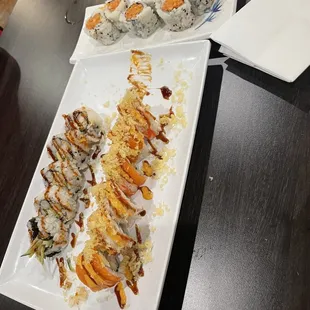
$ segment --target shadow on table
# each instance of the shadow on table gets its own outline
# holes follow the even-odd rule
[[[226,70],[227,70],[252,83],[264,89],[282,99],[293,105],[302,111],[308,113],[310,110],[310,67],[293,83],[288,83],[280,80],[260,71],[231,59],[229,59],[224,62],[228,66]]]
[[[21,137],[20,128],[20,114],[18,100],[18,92],[21,74],[19,66],[14,58],[9,55],[6,51],[0,48],[0,134],[0,169],[1,173],[0,184],[0,203],[2,214],[0,220],[0,224],[2,235],[0,242],[0,264],[3,258],[4,253],[16,219],[19,212],[19,208],[15,208],[14,201],[15,198],[14,193],[18,192],[16,178],[21,172],[17,167],[17,162],[21,162],[22,152],[16,152],[17,140]],[[3,304],[2,298],[0,301],[0,309],[8,309]],[[14,214],[14,222],[8,220],[10,214]],[[28,149],[25,145],[22,149]]]
[[[218,105],[223,74],[223,67],[219,65],[209,67],[207,75],[195,140],[189,171],[177,228],[166,278],[159,309],[181,309],[183,301],[192,256],[200,212],[204,189],[213,134]]]
[[[18,91],[20,80],[21,75],[19,66],[14,58],[7,53],[4,49],[0,48],[0,105],[1,109],[13,105],[17,105],[18,101]]]
[[[1,111],[0,116],[0,148],[3,152],[0,152],[0,161],[4,154],[6,145],[12,137],[12,132],[18,130],[20,126],[20,121],[18,99],[18,93],[21,75],[20,68],[18,64],[14,58],[7,53],[4,49],[0,48],[0,107]],[[5,163],[0,162],[0,166]]]

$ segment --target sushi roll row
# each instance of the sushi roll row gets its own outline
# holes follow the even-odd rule
[[[169,143],[159,122],[142,101],[144,96],[137,88],[133,87],[127,91],[117,108],[119,115],[114,125],[108,134],[111,144],[109,151],[101,159],[102,167],[105,173],[106,181],[89,189],[97,201],[98,209],[94,211],[88,219],[87,225],[89,238],[83,250],[78,257],[76,270],[78,278],[94,292],[114,286],[123,280],[135,283],[143,274],[143,266],[140,256],[140,249],[141,237],[139,232],[134,239],[128,232],[138,218],[146,214],[142,207],[136,205],[131,198],[146,181],[148,176],[152,176],[152,173],[146,174],[139,164],[153,152],[149,146],[152,140],[159,139]]]
[[[182,31],[191,27],[196,17],[205,13],[212,5],[215,0],[152,0],[136,1],[130,4],[125,0],[111,0],[97,10],[93,14],[87,21],[85,27],[87,34],[96,40],[100,41],[104,45],[110,45],[117,41],[123,33],[128,31],[137,37],[146,38],[155,32],[161,26],[162,20],[170,31]]]
[[[39,194],[34,200],[34,205],[38,215],[28,221],[27,226],[30,238],[31,246],[25,255],[33,256],[35,254],[39,261],[43,264],[45,257],[52,257],[62,251],[68,244],[70,227],[73,222],[78,210],[78,200],[82,194],[82,190],[85,183],[85,178],[83,172],[87,167],[90,157],[94,151],[94,148],[100,143],[103,136],[103,129],[101,117],[94,111],[86,107],[82,107],[69,114],[63,116],[65,120],[65,133],[53,136],[51,143],[47,147],[48,153],[53,162],[41,170],[41,174],[45,183],[46,187],[45,191]]]

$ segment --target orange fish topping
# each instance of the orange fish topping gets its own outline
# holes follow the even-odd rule
[[[143,5],[139,3],[135,3],[133,4],[126,10],[125,15],[125,16],[127,20],[134,19],[143,9]]]
[[[168,12],[172,11],[172,10],[177,8],[184,4],[184,0],[167,0],[163,3],[162,8],[162,10]]]
[[[94,29],[99,22],[101,21],[101,17],[100,13],[98,13],[94,15],[89,18],[86,24],[86,28],[89,30]]]
[[[107,6],[109,11],[113,12],[119,5],[120,4],[120,0],[113,0],[109,2],[108,1]]]

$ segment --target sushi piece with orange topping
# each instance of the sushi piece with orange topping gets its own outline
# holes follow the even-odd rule
[[[144,3],[140,1],[131,4],[120,17],[120,21],[124,22],[130,33],[142,38],[146,38],[153,34],[160,25],[160,21],[158,17],[152,8]]]
[[[104,8],[104,13],[107,19],[113,23],[121,32],[127,32],[128,30],[124,23],[120,21],[120,17],[122,13],[126,10],[127,6],[127,4],[126,0],[108,0]]]
[[[162,18],[165,23],[170,31],[182,31],[189,28],[193,25],[195,17],[191,9],[191,3],[187,0],[158,0],[156,3],[156,7],[158,15]]]
[[[104,45],[110,45],[114,43],[119,39],[121,35],[121,31],[110,21],[107,19],[104,13],[102,8],[95,11],[92,16],[87,19],[85,26],[85,30],[88,35],[94,39],[98,41]]]

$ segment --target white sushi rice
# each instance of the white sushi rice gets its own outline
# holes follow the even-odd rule
[[[208,9],[210,9],[214,1],[215,0],[189,0],[192,6],[192,9],[196,16],[197,15],[201,15],[205,13]]]
[[[169,11],[163,11],[162,9],[163,3],[164,5],[165,0],[157,0],[156,5],[157,12],[158,14],[163,20],[168,27],[169,30],[179,32],[177,31],[182,31],[189,28],[193,25],[195,17],[193,13],[192,14],[191,6],[190,2],[188,0],[184,0],[184,3],[180,6],[168,12]]]
[[[100,21],[93,29],[89,29],[85,28],[86,33],[91,37],[100,42],[104,45],[110,45],[114,43],[120,38],[121,34],[120,30],[111,22],[106,18],[102,10],[96,10],[92,16],[99,13],[101,17]]]
[[[49,214],[45,216],[39,216],[37,220],[38,228],[42,235],[43,234],[48,234],[53,237],[55,235],[58,233],[59,233],[61,225],[61,221],[52,214]]]
[[[130,33],[132,33],[137,36],[142,38],[146,38],[148,37],[155,32],[160,25],[160,21],[158,17],[151,7],[139,1],[140,2],[135,2],[143,5],[143,9],[136,17],[136,18],[130,20],[126,20],[125,12],[121,15],[120,19],[123,23],[124,22]]]
[[[154,10],[156,10],[156,1],[154,0],[144,0],[143,2],[147,5],[149,6]]]
[[[73,162],[65,161],[55,161],[48,166],[42,169],[41,173],[47,183],[52,185],[56,185],[60,186],[67,187],[69,191],[73,193],[77,192],[82,189],[84,184],[85,180],[84,176],[80,173],[77,167]]]
[[[126,0],[120,0],[120,2],[118,6],[114,11],[110,11],[107,4],[114,0],[109,0],[111,1],[107,1],[104,9],[104,13],[107,19],[113,23],[119,30],[123,32],[127,32],[128,30],[124,23],[125,22],[120,21],[120,17],[122,13],[126,10],[127,6],[127,4]]]

